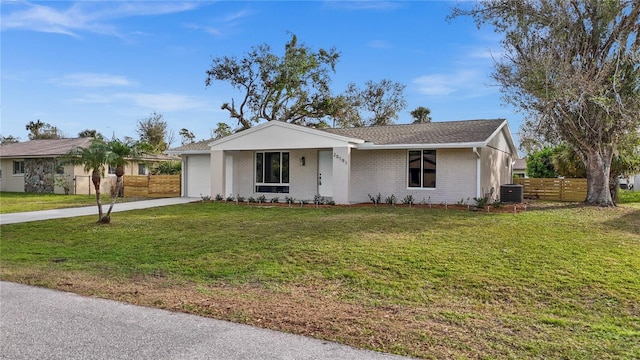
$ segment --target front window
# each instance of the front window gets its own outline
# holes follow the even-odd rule
[[[138,174],[141,175],[147,175],[147,169],[145,164],[140,163],[139,165],[138,163]]]
[[[274,193],[289,193],[289,152],[256,152],[255,192]]]
[[[25,170],[25,162],[23,161],[14,161],[13,164],[13,174],[24,174]]]
[[[111,165],[109,165],[108,168],[108,174],[112,174],[112,175],[116,174],[116,167],[115,167]]]
[[[408,187],[423,188],[436,188],[436,150],[410,150],[408,156]]]

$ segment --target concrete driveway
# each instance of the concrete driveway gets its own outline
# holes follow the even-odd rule
[[[53,359],[68,360],[79,359],[88,360],[118,359],[155,360],[160,359],[183,360],[216,359],[332,359],[393,360],[406,359],[398,356],[361,350],[335,343],[186,314],[130,305],[108,300],[85,297],[74,294],[5,282],[0,282],[0,318],[1,330],[0,359],[33,359],[46,360]]]

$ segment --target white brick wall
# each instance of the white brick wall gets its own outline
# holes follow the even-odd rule
[[[400,203],[406,195],[412,195],[416,202],[453,203],[469,198],[471,203],[475,196],[476,182],[476,156],[471,149],[441,149],[437,151],[436,189],[415,189],[407,187],[407,150],[352,150],[351,197],[351,203],[369,202],[368,194],[375,195],[381,192],[382,200],[393,194]]]

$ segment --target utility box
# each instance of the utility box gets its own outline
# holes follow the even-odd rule
[[[519,184],[508,184],[500,186],[500,201],[504,203],[522,203],[524,199],[523,196],[523,186]]]

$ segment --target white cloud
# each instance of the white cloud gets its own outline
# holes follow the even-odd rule
[[[191,110],[197,109],[201,110],[210,108],[210,101],[196,97],[187,95],[170,93],[115,93],[113,94],[85,94],[81,97],[73,100],[77,103],[93,104],[114,104],[120,106],[134,106],[142,109],[146,112],[151,111],[165,112]]]
[[[485,74],[478,71],[470,70],[459,70],[455,72],[435,74],[422,76],[413,80],[413,82],[417,87],[419,93],[431,96],[445,96],[455,94],[464,98],[481,96],[494,91],[487,88]]]
[[[118,94],[117,97],[121,99],[130,99],[138,106],[162,112],[165,111],[173,111],[194,109],[206,106],[207,104],[195,98],[186,95],[169,93],[152,94],[138,93],[131,93],[129,94]]]
[[[391,42],[390,44],[389,42],[382,40],[373,40],[368,43],[369,48],[370,47],[373,48],[384,49],[388,48],[392,48]]]
[[[5,7],[2,22],[2,29],[21,29],[42,32],[58,33],[79,38],[81,32],[88,32],[118,36],[118,30],[107,22],[111,20],[137,16],[149,16],[166,14],[191,10],[200,5],[195,2],[187,2],[183,3],[173,2],[142,1],[136,2],[85,2],[77,2],[66,8],[21,2],[12,3],[11,5],[23,7],[23,9],[11,11]]]
[[[134,82],[123,76],[113,75],[101,73],[74,73],[65,75],[61,78],[52,79],[51,82],[64,86],[79,87],[96,87],[119,86],[128,86],[135,85]]]

